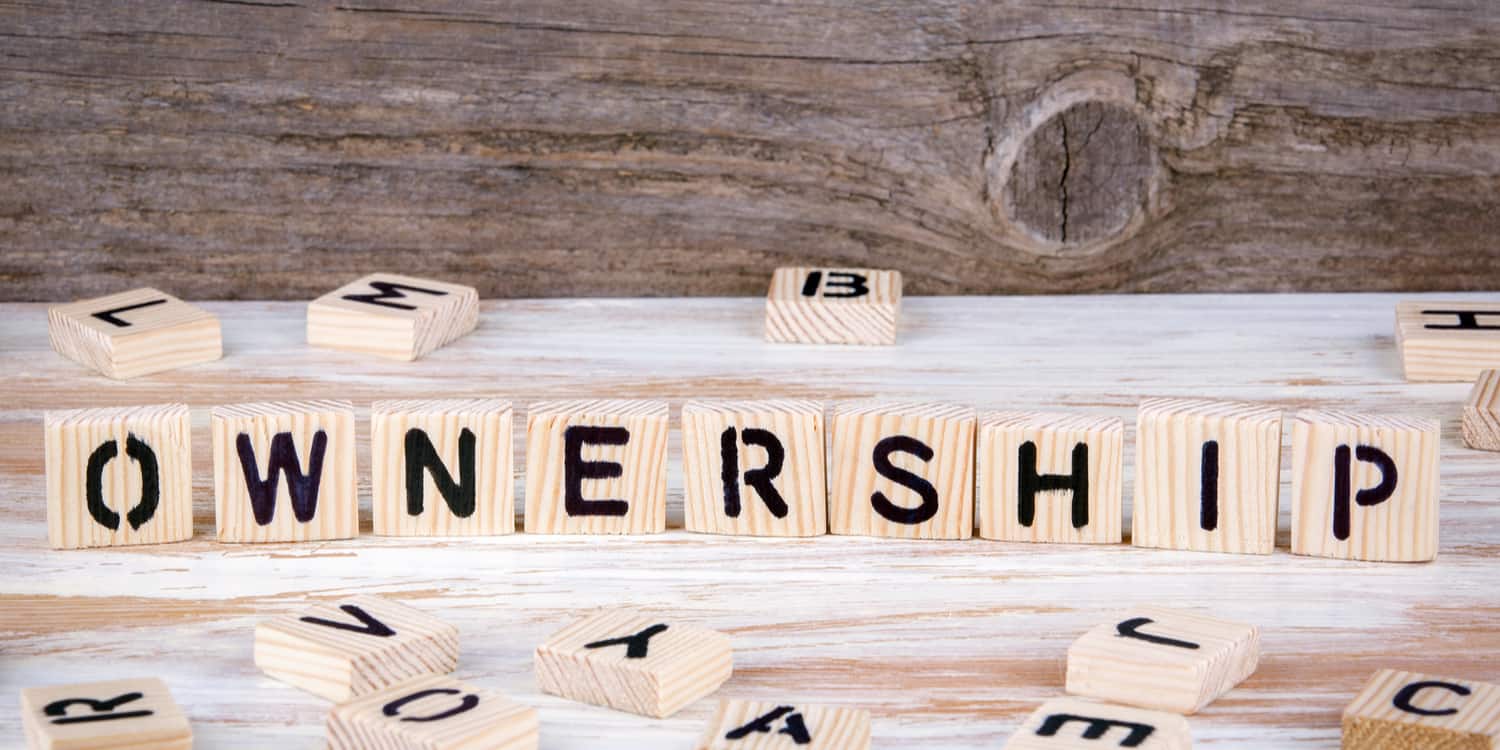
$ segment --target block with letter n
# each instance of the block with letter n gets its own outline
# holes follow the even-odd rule
[[[352,538],[358,533],[354,411],[351,403],[343,401],[287,401],[217,406],[211,415],[217,537],[222,542],[283,542]]]
[[[605,400],[535,402],[528,407],[524,528],[527,533],[582,534],[630,534],[659,533],[665,530],[666,512],[668,405],[659,401]]]
[[[1073,698],[1059,698],[1047,702],[1030,715],[1005,745],[1005,750],[1113,750],[1117,748],[1132,748],[1136,750],[1189,750],[1192,745],[1188,722],[1182,715]]]
[[[153,288],[140,288],[129,291],[52,307],[48,311],[48,334],[53,349],[62,355],[111,378],[126,379],[220,359],[222,355],[221,327],[217,317],[203,309]]]
[[[514,487],[512,464],[512,408],[508,401],[490,398],[404,401],[378,400],[371,406],[372,504],[375,535],[501,535],[515,532]]]
[[[409,361],[417,359],[473,330],[478,322],[478,293],[473,287],[395,274],[377,273],[359,279],[310,302],[307,313],[307,341],[312,345]]]
[[[785,343],[887,345],[895,345],[902,294],[902,277],[899,271],[853,268],[781,267],[774,271],[767,297],[765,335],[767,341]]]
[[[192,733],[188,719],[172,698],[164,682],[154,678],[140,678],[22,689],[20,697],[23,730],[29,750],[79,749],[98,750],[189,750],[192,746]]]
[[[417,748],[430,750],[537,750],[539,739],[539,717],[535,709],[514,702],[502,694],[470,685],[445,675],[428,675],[403,682],[392,687],[339,704],[328,714],[327,731],[330,750],[370,750],[378,748]]]

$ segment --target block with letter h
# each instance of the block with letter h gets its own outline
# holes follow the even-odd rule
[[[472,686],[445,675],[427,675],[336,706],[328,715],[327,730],[330,750],[369,750],[373,748],[420,748],[424,750],[463,750],[477,748],[489,750],[536,750],[539,742],[539,718],[536,709],[515,703],[502,694]]]
[[[869,750],[871,737],[870,716],[866,710],[786,702],[775,702],[736,700],[722,700],[697,746],[697,750],[776,750],[796,748],[811,750]]]
[[[833,419],[832,489],[828,499],[828,526],[833,533],[918,539],[968,539],[974,535],[974,429],[978,420],[972,408],[950,404],[850,403],[835,408]]]
[[[598,534],[635,534],[663,532],[666,524],[666,461],[668,430],[668,408],[665,402],[620,400],[582,400],[533,403],[528,409],[526,489],[524,523],[525,533]]]
[[[1403,301],[1397,304],[1396,317],[1397,340],[1407,381],[1448,382],[1474,381],[1484,369],[1500,368],[1500,302],[1454,302]]]
[[[890,345],[896,343],[897,326],[902,296],[902,278],[899,272],[889,270],[783,267],[775,270],[767,298],[765,333],[767,341],[789,343]]]
[[[307,314],[307,338],[310,345],[363,353],[409,361],[417,359],[473,330],[478,322],[478,293],[473,287],[394,274],[378,273],[368,275],[310,302]]]
[[[1500,748],[1500,686],[1472,681],[1432,676],[1386,669],[1374,674],[1360,693],[1346,708],[1342,717],[1342,747],[1346,750],[1377,750],[1417,748],[1473,748],[1477,750]]]
[[[514,487],[512,464],[512,410],[509,402],[497,399],[452,399],[420,401],[375,401],[371,407],[372,501],[374,534],[381,535],[501,535],[515,532]]]
[[[351,403],[340,401],[292,401],[219,406],[211,414],[217,535],[220,542],[283,542],[350,538],[358,533],[354,412]]]
[[[827,533],[827,501],[823,405],[810,401],[689,402],[682,409],[685,498],[685,527],[692,532],[770,536],[813,536]]]
[[[23,730],[29,750],[52,750],[66,748],[87,748],[91,750],[138,750],[143,747],[158,750],[187,750],[192,747],[192,733],[188,719],[172,698],[165,684],[159,678],[118,680],[23,689],[20,695]]]
[[[1113,748],[1134,748],[1138,750],[1190,750],[1191,736],[1187,720],[1182,715],[1072,698],[1059,698],[1047,702],[1034,712],[1012,736],[1005,746],[1005,750],[1107,750]]]
[[[220,359],[222,355],[221,328],[216,315],[153,288],[141,288],[126,292],[49,308],[48,314],[49,339],[55,352],[112,378],[125,379]]]
[[[982,538],[1010,541],[1105,544],[1117,544],[1122,540],[1123,422],[1116,418],[1030,412],[994,412],[983,415],[979,424],[977,467],[979,534]]]

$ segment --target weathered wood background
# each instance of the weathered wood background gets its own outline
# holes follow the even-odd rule
[[[138,2],[0,2],[0,299],[55,301],[132,287],[143,276],[186,298],[308,298],[369,270],[399,270],[476,283],[484,296],[763,294],[771,267],[792,263],[859,264],[903,269],[911,292],[1467,289],[1500,288],[1500,4],[1483,0],[1366,3],[1097,1],[861,0],[787,4],[616,0],[588,3],[361,0]]]

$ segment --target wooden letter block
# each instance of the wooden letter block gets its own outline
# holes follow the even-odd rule
[[[1135,546],[1232,553],[1270,554],[1274,549],[1280,486],[1281,412],[1274,408],[1239,402],[1159,398],[1146,400],[1139,406],[1132,533]]]
[[[23,689],[20,696],[23,728],[29,750],[186,750],[192,747],[192,734],[188,719],[171,697],[166,685],[158,678],[119,680]]]
[[[514,481],[512,466],[512,411],[510,403],[496,398],[416,401],[375,401],[371,409],[372,501],[374,534],[381,535],[501,535],[515,532]]]
[[[358,533],[354,412],[351,403],[340,401],[299,401],[216,406],[211,415],[217,535],[220,542],[282,542],[350,538]]]
[[[618,400],[578,400],[534,403],[529,408],[527,428],[527,465],[524,528],[527,533],[635,534],[663,532],[666,520],[668,408],[665,402]]]
[[[1382,670],[1373,675],[1362,691],[1343,712],[1342,750],[1495,750],[1500,747],[1500,686],[1484,683],[1389,670]]]
[[[1429,561],[1437,556],[1439,528],[1439,460],[1440,424],[1436,419],[1365,416],[1326,411],[1299,411],[1293,424],[1292,527],[1292,553],[1297,554],[1374,561],[1408,562]]]
[[[729,637],[719,632],[620,610],[608,610],[591,615],[561,630],[535,651],[535,673],[542,691],[572,700],[659,718],[668,717],[689,704],[716,691],[732,674],[732,654]]]
[[[221,332],[217,316],[156,289],[142,288],[126,292],[49,308],[48,315],[49,338],[54,351],[111,378],[125,379],[220,359],[222,355]]]
[[[966,539],[972,537],[974,505],[974,439],[977,415],[970,407],[945,404],[843,404],[835,409],[832,431],[832,486],[829,515],[832,534],[942,539]]]
[[[775,270],[767,298],[765,334],[767,341],[786,343],[889,345],[895,344],[902,293],[902,281],[900,272],[887,270],[784,267]]]
[[[682,410],[686,529],[693,532],[764,536],[813,536],[827,533],[827,496],[825,466],[825,439],[823,406],[815,401],[689,402]]]
[[[278,616],[258,624],[255,631],[254,662],[265,674],[319,696],[336,701],[371,694],[418,676],[449,673],[456,667],[459,651],[457,628],[410,606],[373,596],[359,596],[329,604],[316,604],[299,613]]]
[[[1407,381],[1454,382],[1473,381],[1483,370],[1500,368],[1500,303],[1482,302],[1448,302],[1404,301],[1397,304],[1396,316],[1397,340],[1405,375]]]
[[[870,715],[866,710],[784,702],[762,702],[739,700],[722,700],[696,750],[795,750],[802,747],[808,750],[867,750],[870,746]]]
[[[979,425],[977,465],[979,535],[983,538],[1010,541],[1100,544],[1118,544],[1122,541],[1123,469],[1123,422],[1116,418],[1029,412],[993,412],[982,415]]]
[[[363,353],[409,361],[417,359],[473,330],[478,322],[478,293],[473,287],[393,274],[380,273],[366,276],[309,303],[307,318],[307,338],[310,345]]]
[[[1047,702],[1029,717],[1005,745],[1005,750],[1108,750],[1112,748],[1133,748],[1137,750],[1187,750],[1192,747],[1190,731],[1186,718],[1175,714],[1072,698],[1059,698]]]
[[[1478,378],[1466,404],[1462,419],[1462,433],[1467,446],[1479,450],[1500,451],[1500,370],[1485,370]]]
[[[327,732],[330,750],[536,750],[539,742],[539,717],[535,709],[515,703],[500,693],[474,687],[447,676],[431,675],[407,681],[393,687],[336,706],[328,715]]]
[[[162,405],[46,412],[44,418],[49,544],[57,549],[173,542],[190,539],[193,533],[190,416],[185,404]]]
[[[1192,613],[1157,607],[1140,607],[1118,620],[1097,626],[1076,641],[1068,650],[1066,690],[1070,693],[1131,705],[1186,714],[1196,713],[1254,673],[1259,661],[1259,632],[1256,626],[1217,619]]]

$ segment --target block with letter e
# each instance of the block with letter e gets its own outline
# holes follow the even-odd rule
[[[1047,702],[1030,715],[1005,745],[1005,750],[1112,750],[1116,748],[1133,748],[1137,750],[1190,750],[1191,736],[1187,721],[1182,715],[1073,698],[1058,698]]]
[[[539,740],[539,717],[535,709],[514,702],[500,693],[475,687],[445,675],[428,675],[403,682],[392,687],[342,703],[330,711],[327,722],[329,750],[371,750],[375,748],[416,748],[426,750],[536,750]]]
[[[542,401],[529,405],[527,421],[527,456],[524,531],[528,533],[589,534],[638,534],[663,532],[666,524],[666,499],[668,408],[666,402],[619,400]]]
[[[981,415],[977,445],[977,513],[981,538],[1011,541],[1105,544],[1119,544],[1122,538],[1123,422],[1117,418],[1033,412],[992,412]]]
[[[192,747],[192,733],[188,719],[172,698],[167,687],[160,679],[143,678],[30,688],[21,690],[22,724],[28,750],[88,749],[93,750],[187,750]]]
[[[1474,381],[1484,369],[1500,369],[1500,302],[1481,302],[1401,301],[1396,308],[1396,336],[1406,381],[1457,382]]]
[[[1342,714],[1342,749],[1347,750],[1398,750],[1436,748],[1452,748],[1456,750],[1494,750],[1500,747],[1500,686],[1469,680],[1441,677],[1386,669],[1376,672]]]
[[[376,401],[371,406],[372,504],[375,535],[501,535],[515,532],[514,487],[512,464],[512,407],[506,400],[479,398],[406,401]]]
[[[369,354],[408,361],[417,359],[473,330],[478,322],[478,293],[473,287],[388,273],[378,273],[366,276],[312,301],[307,310],[307,340],[311,345]]]
[[[827,533],[827,504],[824,413],[822,404],[813,401],[771,400],[764,401],[690,402],[682,407],[685,526],[691,532],[768,536],[813,536]]]
[[[972,537],[974,504],[974,440],[977,418],[973,408],[953,404],[864,402],[839,405],[834,409],[830,463],[831,487],[829,502],[830,531],[834,534],[934,539],[967,539]]]
[[[211,415],[217,536],[220,542],[283,542],[351,538],[358,533],[354,413],[352,403],[340,401],[287,401],[217,406]]]
[[[48,311],[48,329],[51,346],[61,355],[112,378],[125,379],[220,359],[222,355],[221,327],[218,318],[205,310],[152,288],[141,288],[112,295],[51,307]]]
[[[775,270],[767,297],[765,335],[767,341],[786,343],[889,345],[895,344],[902,296],[902,276],[898,271],[849,268],[782,267]]]

